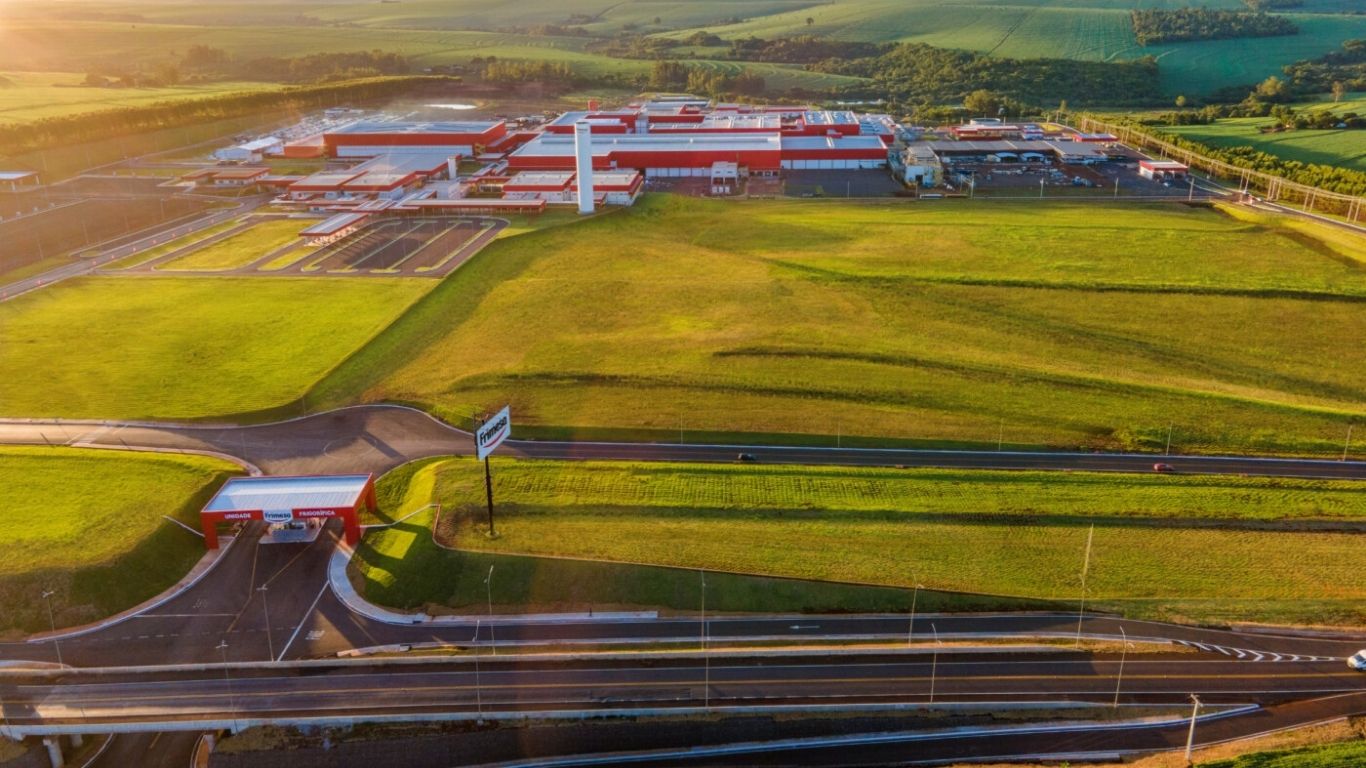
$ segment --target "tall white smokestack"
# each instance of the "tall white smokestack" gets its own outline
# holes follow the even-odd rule
[[[577,184],[578,188],[578,202],[580,214],[590,214],[594,212],[594,194],[592,156],[591,124],[583,119],[575,123],[574,128]]]

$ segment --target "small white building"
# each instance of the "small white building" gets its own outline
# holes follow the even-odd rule
[[[18,192],[39,187],[39,177],[36,172],[28,171],[0,171],[0,191]]]
[[[938,156],[928,145],[912,143],[908,145],[903,155],[905,167],[903,180],[905,184],[919,188],[933,188],[939,183],[942,167]]]
[[[260,163],[266,155],[279,154],[283,152],[283,141],[276,137],[267,137],[214,151],[215,159],[226,162]]]
[[[1167,181],[1187,178],[1190,168],[1185,164],[1173,161],[1143,160],[1139,164],[1139,175],[1144,178],[1159,181]]]

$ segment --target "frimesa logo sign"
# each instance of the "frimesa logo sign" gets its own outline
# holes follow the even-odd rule
[[[510,431],[510,406],[506,406],[476,430],[475,439],[478,459],[484,459],[508,438]]]
[[[293,518],[292,510],[265,510],[263,513],[263,520],[267,523],[274,524],[290,522]]]

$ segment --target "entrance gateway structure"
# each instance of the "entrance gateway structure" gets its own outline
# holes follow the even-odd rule
[[[378,508],[372,474],[317,476],[240,477],[228,480],[201,511],[201,524],[207,549],[218,548],[218,523],[258,520],[273,524],[294,521],[340,517],[343,521],[346,543],[354,545],[360,541],[361,531],[358,517],[362,503],[373,513]]]

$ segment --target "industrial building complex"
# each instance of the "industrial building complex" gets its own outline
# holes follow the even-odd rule
[[[605,109],[596,104],[543,119],[430,121],[348,110],[331,110],[273,136],[257,138],[216,152],[221,167],[202,169],[183,178],[197,186],[274,192],[277,205],[331,217],[302,233],[310,242],[327,243],[362,228],[377,216],[534,213],[563,204],[589,214],[601,206],[630,206],[648,186],[720,197],[772,189],[790,174],[832,181],[853,195],[853,179],[882,178],[882,193],[950,195],[976,191],[981,183],[1035,173],[1041,187],[1049,183],[1104,187],[1106,178],[1090,169],[1116,161],[1127,162],[1137,171],[1135,178],[1166,185],[1187,176],[1184,164],[1138,156],[1109,134],[1086,134],[1055,123],[1009,123],[987,117],[940,129],[905,128],[888,115],[784,105],[764,106],[717,103],[687,95],[650,96],[620,107]],[[320,158],[324,167],[308,175],[274,174],[262,163],[266,157]]]

